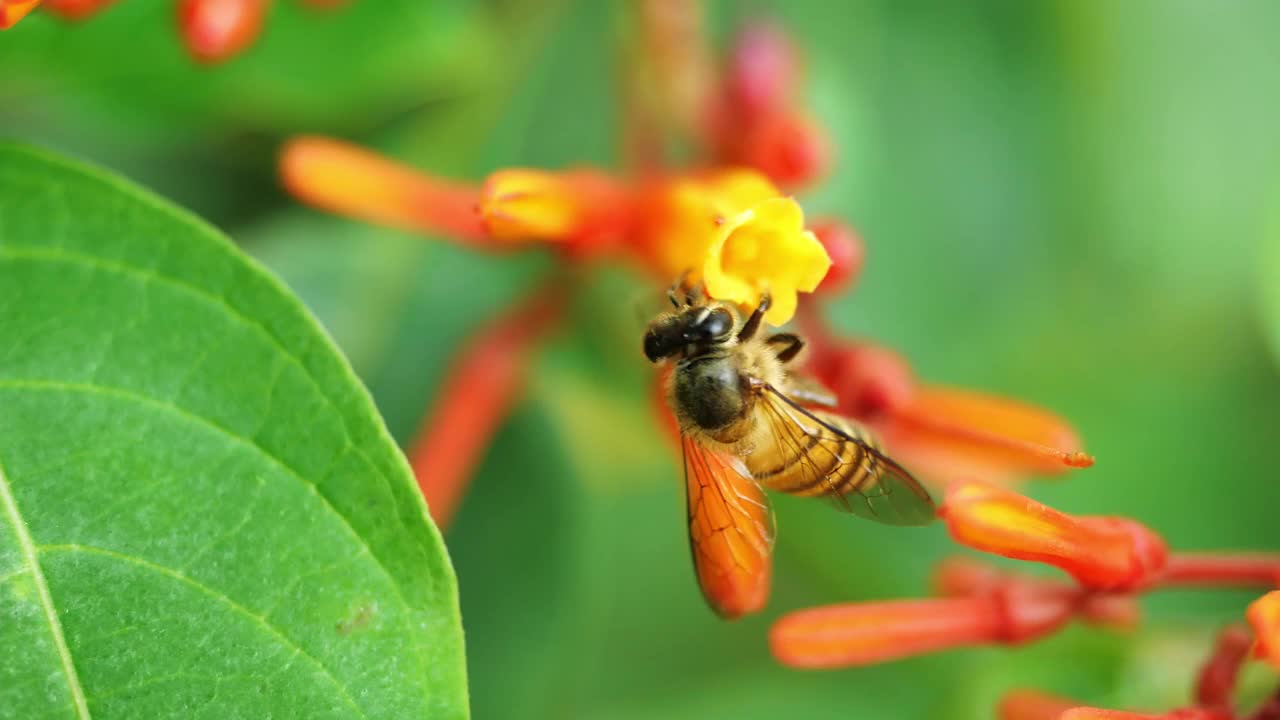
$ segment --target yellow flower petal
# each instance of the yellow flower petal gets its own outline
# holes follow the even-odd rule
[[[758,303],[763,292],[770,293],[773,303],[764,319],[771,325],[782,325],[794,315],[798,302],[796,291],[812,291],[825,275],[831,263],[825,249],[812,233],[804,230],[803,212],[795,201],[789,198],[772,197],[737,215],[723,225],[713,238],[702,267],[703,277],[708,293],[717,299],[734,302],[750,307]]]

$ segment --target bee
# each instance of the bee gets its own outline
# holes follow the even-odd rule
[[[767,294],[744,322],[730,306],[706,298],[699,289],[687,289],[682,300],[674,289],[667,294],[676,310],[662,313],[649,324],[642,346],[646,357],[655,364],[675,361],[667,386],[667,399],[679,423],[684,464],[690,544],[699,585],[710,607],[727,620],[761,609],[768,595],[775,522],[763,488],[800,496],[827,497],[845,512],[892,525],[924,525],[935,517],[932,496],[899,464],[884,454],[868,432],[851,420],[833,413],[835,398],[822,386],[791,373],[788,367],[805,346],[801,338],[788,332],[763,336],[760,325],[770,303]]]

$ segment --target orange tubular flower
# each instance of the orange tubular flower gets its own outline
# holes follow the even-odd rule
[[[527,169],[507,169],[493,173],[486,181],[482,190],[478,210],[482,224],[491,239],[514,244],[537,241],[564,243],[579,255],[614,247],[631,226],[632,192],[623,183],[601,172],[585,169],[556,173]]]
[[[946,522],[950,533],[957,542],[982,551],[1017,559],[1043,562],[1063,569],[1083,585],[1092,589],[1121,591],[1141,588],[1153,582],[1163,568],[1167,553],[1163,540],[1137,522],[1125,519],[1097,517],[1075,517],[1057,511],[1011,491],[979,483],[968,482],[954,485],[948,490],[940,515]]]
[[[1280,589],[1268,593],[1250,604],[1246,612],[1246,618],[1256,637],[1255,655],[1280,670]]]
[[[442,386],[442,390],[409,452],[410,462],[433,519],[441,529],[448,526],[478,462],[499,426],[519,397],[527,377],[528,357],[537,341],[552,327],[562,311],[564,299],[558,288],[553,286],[536,295],[480,332],[456,358]]]
[[[1196,708],[1179,709],[1163,714],[1146,714],[1088,707],[1077,707],[1064,712],[1059,716],[1060,720],[1231,720],[1231,715],[1219,711]]]
[[[477,214],[480,193],[477,188],[438,179],[349,143],[322,137],[299,137],[289,142],[281,152],[279,170],[284,187],[300,200],[324,210],[398,228],[447,235],[465,242],[487,242],[488,235]]]
[[[33,9],[40,4],[41,0],[0,0],[0,30],[7,29],[14,25]]]
[[[791,667],[826,668],[866,665],[960,646],[990,644],[1020,644],[1052,632],[1070,620],[1077,601],[1071,589],[1009,585],[989,593],[949,598],[837,605],[802,610],[785,615],[771,628],[770,645],[775,658]]]
[[[798,317],[811,349],[807,369],[815,378],[834,391],[840,401],[839,410],[870,425],[895,457],[920,475],[942,486],[964,477],[977,477],[1003,484],[1037,474],[1055,474],[1092,465],[1093,458],[1081,452],[1078,436],[1066,421],[1047,411],[1015,401],[979,393],[918,384],[907,361],[895,352],[870,344],[844,341],[834,338],[812,305],[802,307]]]

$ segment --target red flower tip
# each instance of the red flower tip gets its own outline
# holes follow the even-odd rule
[[[996,713],[998,720],[1057,720],[1066,711],[1080,706],[1080,703],[1069,699],[1031,689],[1021,689],[1007,693],[998,704]]]
[[[114,2],[116,0],[44,0],[42,7],[65,20],[72,21],[79,21],[87,18],[97,13]]]
[[[1163,567],[1166,550],[1162,540],[1142,525],[1127,519],[1079,517],[1067,515],[1011,491],[975,482],[965,482],[951,486],[939,514],[946,522],[950,533],[957,542],[982,551],[1017,559],[1043,562],[1063,569],[1087,588],[1119,591],[1136,589],[1150,583]]]
[[[260,33],[266,9],[266,0],[182,0],[178,6],[178,19],[180,31],[191,54],[198,62],[213,63],[227,59],[249,46]]]
[[[837,605],[802,610],[785,615],[771,628],[770,647],[778,660],[790,666],[804,668],[828,668],[865,665],[967,645],[990,644],[1019,644],[1052,632],[1070,619],[1075,605],[1074,595],[1069,589],[1011,585],[987,594],[948,598]]]
[[[815,291],[815,294],[832,295],[843,291],[854,283],[861,271],[865,255],[865,248],[861,238],[849,225],[834,219],[824,219],[816,222],[813,231],[826,250],[832,264],[826,275]]]
[[[1246,618],[1256,637],[1256,642],[1253,655],[1264,660],[1274,667],[1280,669],[1280,590],[1275,590],[1264,595],[1250,604],[1246,612]]]
[[[14,25],[33,9],[40,4],[41,0],[0,0],[0,30],[8,29]]]
[[[473,187],[437,178],[355,145],[331,138],[303,136],[290,140],[281,151],[279,168],[282,184],[294,197],[323,210],[395,227],[427,233],[440,233],[472,243],[485,240],[486,234],[476,214],[479,191]]]
[[[1218,636],[1213,653],[1201,669],[1198,677],[1195,698],[1198,705],[1205,708],[1215,708],[1229,711],[1239,672],[1253,642],[1253,637],[1247,628],[1238,625],[1225,628]]]

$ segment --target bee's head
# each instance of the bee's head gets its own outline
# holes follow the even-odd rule
[[[727,308],[711,305],[686,308],[680,312],[661,316],[651,323],[644,337],[644,351],[647,358],[654,363],[672,357],[685,357],[698,354],[727,341],[731,336],[735,322],[733,316]]]

